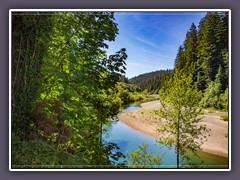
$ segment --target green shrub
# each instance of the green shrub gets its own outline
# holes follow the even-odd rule
[[[164,154],[160,156],[160,155],[158,152],[155,156],[148,148],[148,144],[143,144],[142,146],[138,145],[138,149],[134,151],[128,152],[127,153],[127,158],[128,166],[131,168],[158,168],[161,166],[163,157],[164,157]]]
[[[204,94],[204,96],[201,101],[200,104],[202,107],[207,108],[211,107],[215,109],[226,110],[228,109],[228,87],[223,94],[222,92],[221,94],[221,84],[217,82],[213,82],[213,81],[209,83],[209,85]]]
[[[226,121],[228,121],[228,115],[222,115],[221,118],[221,120]]]
[[[224,93],[220,95],[221,105],[222,103],[222,109],[227,110],[228,108],[228,88],[227,88]]]

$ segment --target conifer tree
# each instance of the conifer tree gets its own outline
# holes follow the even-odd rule
[[[196,27],[194,23],[193,22],[189,30],[186,35],[186,38],[184,43],[185,55],[185,60],[186,62],[184,66],[184,71],[188,74],[192,74],[195,82],[197,77],[197,75],[195,67],[197,59],[196,53],[197,31]]]
[[[196,62],[197,58],[196,57],[196,49],[197,35],[197,31],[196,27],[194,23],[192,23],[190,30],[187,32],[186,37],[184,44],[185,52],[186,64],[185,66],[187,67],[191,65],[193,63],[191,62]]]
[[[184,48],[181,44],[178,49],[178,52],[174,63],[174,67],[180,70],[184,68],[185,64],[186,64],[185,57],[185,55]]]
[[[204,73],[204,78],[206,79],[206,83],[211,82],[209,81],[214,81],[217,71],[219,67],[220,63],[219,59],[220,59],[219,55],[218,44],[216,43],[218,38],[216,32],[219,31],[215,28],[219,26],[220,21],[220,17],[217,12],[208,12],[206,16],[201,20],[199,27],[198,37],[197,44],[197,56],[198,60],[199,70],[200,71]],[[206,88],[207,87],[202,87],[201,90]]]

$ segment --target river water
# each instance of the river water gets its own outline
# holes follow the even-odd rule
[[[150,150],[155,154],[159,152],[161,154],[165,153],[162,162],[161,168],[176,168],[176,154],[174,149],[170,149],[160,144],[160,145],[156,143],[156,138],[142,133],[133,129],[120,121],[118,119],[104,127],[105,131],[103,138],[106,141],[116,143],[120,149],[119,151],[126,155],[126,153],[137,149],[138,145],[147,144]],[[203,152],[199,151],[198,154],[200,158],[196,158],[195,156],[191,155],[191,162],[195,164],[199,164],[202,160],[205,162],[198,167],[205,168],[228,168],[228,158],[223,157]],[[139,106],[142,101],[134,103],[127,106],[123,109],[123,112],[132,111],[140,108]],[[124,162],[124,158],[118,160],[118,163]]]

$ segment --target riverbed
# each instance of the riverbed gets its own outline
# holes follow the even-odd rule
[[[117,119],[117,120],[106,126],[106,132],[104,135],[104,140],[115,143],[117,144],[123,154],[126,155],[126,153],[137,149],[139,145],[148,144],[150,150],[155,154],[159,152],[161,154],[165,153],[163,159],[162,164],[159,168],[176,168],[176,153],[174,152],[174,148],[170,149],[160,144],[156,143],[157,138],[149,135],[145,134],[133,129],[127,125]],[[199,151],[198,154],[200,159],[193,155],[189,155],[191,156],[191,162],[199,165],[201,161],[205,162],[198,167],[205,168],[228,168],[228,158],[207,153]],[[136,102],[138,103],[133,103],[123,109],[123,112],[129,112],[134,111],[141,108],[140,107],[141,102]],[[118,161],[118,163],[124,162],[123,158]]]

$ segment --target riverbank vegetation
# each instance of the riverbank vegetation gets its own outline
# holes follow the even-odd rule
[[[207,140],[209,129],[204,125],[200,125],[199,123],[201,119],[200,117],[201,109],[198,108],[198,104],[200,101],[201,97],[200,93],[196,90],[192,84],[192,76],[187,76],[180,71],[180,73],[176,70],[171,78],[164,84],[159,92],[160,101],[161,107],[159,111],[155,111],[161,116],[161,124],[157,127],[157,131],[160,135],[159,142],[170,148],[174,147],[177,155],[177,168],[183,167],[183,162],[190,159],[187,151],[191,151],[196,157],[197,155],[196,151],[200,150],[200,146]]]
[[[174,69],[170,71],[157,71],[140,75],[129,80],[129,82],[141,85],[146,90],[150,92],[159,92],[159,97],[161,105],[160,111],[157,112],[163,120],[157,129],[158,132],[161,136],[159,140],[161,144],[164,144],[170,148],[174,145],[177,156],[177,167],[180,168],[180,158],[188,160],[189,158],[186,152],[186,148],[194,153],[200,149],[201,144],[207,140],[208,131],[212,130],[205,127],[206,126],[199,125],[200,120],[201,108],[210,108],[215,110],[228,111],[228,34],[228,13],[208,12],[204,18],[202,18],[197,29],[197,28],[193,22],[191,26],[182,45],[179,46],[178,52],[175,60]],[[158,85],[155,87],[155,81],[158,76]],[[151,80],[145,81],[146,77],[152,77]],[[144,82],[148,82],[148,86],[143,86]]]
[[[162,160],[164,156],[164,154],[160,155],[160,153],[158,153],[155,155],[152,154],[154,153],[150,151],[148,147],[148,144],[144,144],[142,145],[138,145],[138,149],[134,151],[129,152],[129,154],[127,151],[127,157],[128,167],[131,168],[160,168],[162,163]]]
[[[204,18],[202,18],[197,29],[194,23],[191,26],[182,45],[179,48],[175,63],[175,67],[172,73],[168,74],[159,92],[160,102],[162,106],[159,112],[160,116],[165,119],[165,125],[159,125],[158,132],[165,135],[158,140],[169,147],[170,147],[174,144],[176,155],[177,153],[177,167],[180,168],[180,156],[184,159],[189,159],[185,149],[195,152],[200,149],[201,144],[207,140],[207,131],[212,130],[198,124],[200,112],[200,107],[206,108],[211,107],[215,109],[228,110],[228,14],[226,13],[208,12]]]
[[[124,82],[119,82],[116,87],[116,92],[117,96],[121,99],[121,105],[126,105],[132,102],[141,100],[147,97],[147,93],[142,93],[140,88],[137,86],[132,84],[122,83]]]
[[[61,167],[68,168],[111,167],[115,164],[112,162],[122,156],[121,152],[111,150],[118,148],[116,144],[102,141],[102,125],[118,113],[120,106],[114,90],[120,76],[125,73],[126,67],[126,49],[123,48],[114,54],[107,57],[105,49],[108,48],[107,41],[113,41],[118,33],[117,25],[114,21],[114,16],[112,12],[51,12],[47,13],[41,12],[12,12],[12,71],[11,82],[12,86],[11,119],[11,135],[12,139],[11,150],[11,160],[12,168],[56,168]]]

